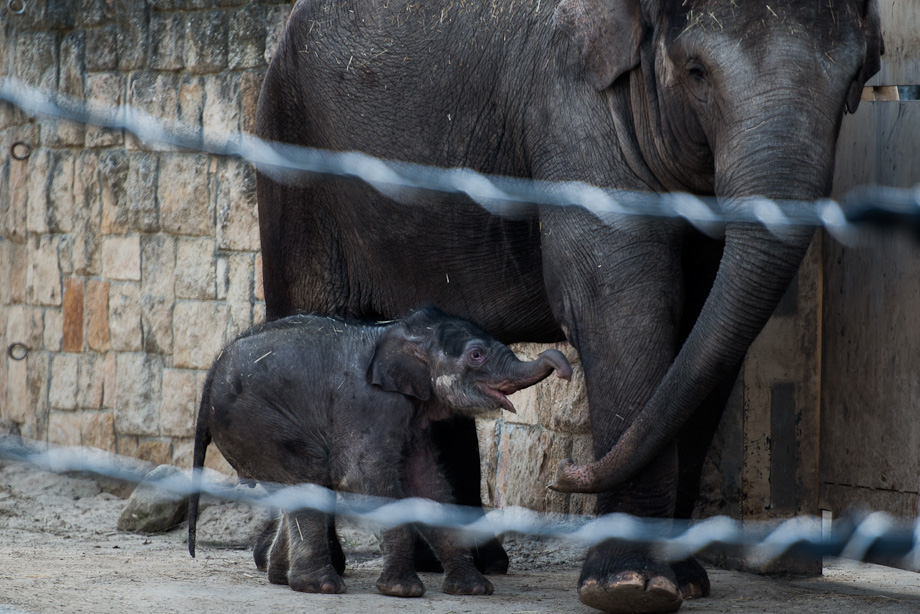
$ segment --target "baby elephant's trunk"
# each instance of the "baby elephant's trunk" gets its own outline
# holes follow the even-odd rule
[[[546,378],[554,371],[560,379],[570,380],[572,375],[572,367],[563,354],[559,350],[551,349],[542,352],[533,362],[519,361],[512,376],[515,386],[520,389],[533,385]]]

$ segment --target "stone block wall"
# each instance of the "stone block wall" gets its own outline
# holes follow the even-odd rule
[[[546,485],[553,481],[559,462],[568,457],[580,462],[588,462],[594,459],[589,425],[588,408],[583,370],[577,353],[568,342],[551,345],[522,343],[513,345],[512,349],[524,360],[533,360],[548,347],[554,347],[564,353],[573,367],[573,376],[570,382],[553,377],[510,396],[517,413],[502,412],[501,418],[494,420],[481,420],[477,423],[482,463],[482,499],[484,504],[500,508],[513,505],[537,510],[564,513],[589,514],[594,513],[595,495],[558,493],[546,489]]]
[[[226,340],[264,315],[253,168],[242,162],[139,141],[127,133],[27,116],[7,105],[0,105],[0,406],[0,417],[18,424],[22,435],[59,444],[85,445],[161,463],[190,466],[195,413],[208,366]],[[4,9],[0,18],[0,72],[37,87],[107,104],[126,103],[165,120],[203,128],[206,134],[251,131],[262,77],[291,7],[289,0],[253,3],[238,0],[28,0],[21,15]],[[210,465],[228,469],[212,450]]]
[[[191,466],[194,421],[207,369],[223,343],[264,315],[253,169],[243,162],[138,141],[130,134],[29,116],[0,103],[0,351],[0,418],[17,423],[23,436],[58,444],[89,446],[158,463]],[[291,1],[191,0],[28,0],[21,16],[0,10],[0,75],[11,75],[31,85],[82,99],[135,106],[159,118],[217,133],[251,131],[262,77],[291,7]],[[545,489],[562,457],[591,458],[583,380],[574,350],[562,345],[576,369],[575,382],[551,379],[514,397],[519,414],[480,422],[484,503],[496,506],[523,505],[537,510],[591,512],[594,496],[553,494]],[[212,445],[207,465],[232,472]],[[515,350],[532,359],[544,347],[524,343]]]

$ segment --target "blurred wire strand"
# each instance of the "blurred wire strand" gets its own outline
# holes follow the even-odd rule
[[[261,483],[255,488],[234,485],[208,477],[204,472],[180,471],[155,480],[146,477],[153,466],[93,448],[56,446],[12,436],[0,436],[0,459],[28,463],[40,469],[57,473],[82,472],[144,485],[184,497],[197,492],[224,500],[258,505],[287,512],[307,509],[349,518],[384,529],[405,524],[421,524],[453,530],[471,544],[491,538],[497,534],[512,533],[563,540],[589,547],[610,539],[646,545],[664,560],[682,560],[714,546],[731,551],[760,566],[785,555],[834,556],[857,560],[886,558],[908,568],[920,568],[920,521],[901,520],[881,512],[848,515],[834,522],[833,531],[825,532],[819,517],[799,516],[780,522],[742,522],[723,516],[693,521],[634,517],[624,514],[609,514],[601,517],[538,513],[520,506],[491,510],[444,504],[421,498],[392,499],[332,491],[314,484],[289,485]]]
[[[278,181],[295,181],[303,173],[358,178],[387,196],[403,202],[410,202],[412,193],[419,190],[465,195],[496,216],[518,216],[523,208],[534,205],[581,206],[600,216],[638,215],[683,219],[705,234],[718,235],[727,222],[758,222],[777,234],[790,225],[823,227],[837,240],[849,244],[857,225],[909,226],[920,232],[920,185],[910,189],[865,186],[852,191],[839,203],[829,198],[815,202],[777,201],[761,198],[748,199],[744,206],[725,211],[715,197],[700,197],[685,193],[638,193],[599,187],[579,182],[550,182],[521,178],[486,175],[464,168],[449,169],[379,159],[360,152],[338,152],[264,141],[248,133],[217,133],[164,121],[130,105],[112,106],[53,93],[49,94],[9,77],[0,79],[0,99],[14,105],[30,116],[42,116],[130,132],[141,140],[221,156],[242,158]]]
[[[535,205],[582,206],[601,216],[636,215],[684,219],[705,234],[718,235],[727,222],[759,222],[775,233],[790,225],[822,226],[835,238],[847,244],[861,225],[909,227],[920,233],[920,185],[908,190],[865,185],[849,193],[841,203],[828,199],[811,203],[750,198],[744,207],[725,212],[716,198],[704,198],[684,193],[656,194],[618,191],[576,182],[559,183],[485,175],[469,169],[448,169],[379,159],[359,152],[338,152],[267,142],[245,133],[217,134],[162,121],[132,106],[114,106],[43,92],[12,78],[0,78],[0,99],[21,109],[23,113],[129,131],[142,141],[246,160],[279,181],[297,181],[300,173],[356,177],[388,196],[407,203],[415,190],[465,195],[492,213],[505,216],[519,215],[522,207]],[[548,515],[521,508],[483,511],[418,499],[388,500],[344,493],[330,496],[330,491],[315,485],[262,485],[264,489],[242,489],[204,478],[199,492],[228,500],[243,501],[285,510],[308,509],[341,515],[387,527],[410,523],[421,523],[457,530],[473,541],[509,532],[568,540],[591,546],[612,538],[651,546],[663,557],[677,561],[713,546],[737,549],[751,561],[768,562],[789,553],[835,556],[860,560],[882,556],[897,559],[909,567],[920,568],[920,521],[906,522],[880,512],[853,515],[836,522],[830,534],[822,533],[820,518],[800,516],[779,524],[742,522],[719,516],[701,521],[645,519],[619,514],[597,517]],[[187,496],[193,492],[191,475],[187,473],[151,482],[139,463],[94,449],[56,447],[0,436],[0,458],[30,463],[48,471],[62,472],[80,471],[151,486]],[[9,153],[17,160],[26,160],[28,144],[16,142]]]

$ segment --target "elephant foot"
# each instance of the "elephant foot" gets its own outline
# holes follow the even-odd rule
[[[270,552],[267,567],[267,577],[270,583],[281,585],[288,585],[288,580],[289,561],[286,556],[280,556],[276,553],[276,557],[272,557]]]
[[[296,591],[308,593],[335,594],[345,593],[346,589],[344,581],[331,565],[327,565],[320,569],[308,572],[300,570],[291,570],[288,575],[288,584],[290,588]]]
[[[677,580],[681,596],[684,600],[701,598],[709,596],[710,592],[710,584],[707,572],[703,567],[696,559],[692,557],[683,561],[677,562],[671,565]]]
[[[509,558],[501,543],[494,538],[473,548],[471,552],[474,564],[480,573],[487,575],[501,575],[506,574],[509,568]],[[414,558],[415,569],[421,572],[442,573],[444,569],[441,563],[428,545],[424,540],[417,540]]]
[[[409,572],[397,573],[389,572],[385,569],[375,584],[382,594],[399,597],[419,597],[423,595],[425,591],[424,584],[414,571]]]
[[[275,536],[277,532],[278,524],[280,517],[275,517],[266,523],[260,531],[253,544],[253,555],[256,568],[260,571],[266,571],[268,567],[269,556],[269,552]]]
[[[260,531],[253,544],[253,557],[257,570],[264,572],[269,571],[269,580],[276,584],[287,584],[287,576],[285,571],[283,577],[278,573],[273,573],[268,569],[271,548],[275,539],[281,517],[276,517],[266,523]],[[338,539],[334,526],[330,526],[327,535],[328,547],[331,559],[332,566],[339,576],[344,574],[346,567],[346,558],[342,546]]]
[[[485,578],[478,572],[471,569],[465,572],[448,573],[442,586],[442,591],[447,594],[458,595],[491,595],[494,590],[493,586],[490,581]]]
[[[328,548],[331,559],[331,563],[333,568],[339,576],[344,574],[346,567],[346,558],[341,544],[338,538],[334,527],[330,527],[327,537],[328,539]]]
[[[444,570],[441,563],[425,540],[419,539],[415,539],[414,568],[419,572],[442,573]]]
[[[607,558],[602,552],[594,551],[584,565],[578,588],[579,599],[588,606],[613,614],[649,614],[678,611],[683,601],[676,577],[670,566],[650,560],[646,555],[635,553]]]
[[[474,565],[482,574],[489,575],[493,574],[500,575],[506,574],[509,568],[509,558],[501,543],[497,539],[493,538],[486,542],[472,549],[472,554]]]

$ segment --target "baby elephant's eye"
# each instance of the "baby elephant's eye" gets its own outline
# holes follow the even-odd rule
[[[468,351],[468,360],[471,364],[475,366],[480,365],[484,362],[486,357],[485,353],[480,347],[475,347]]]

